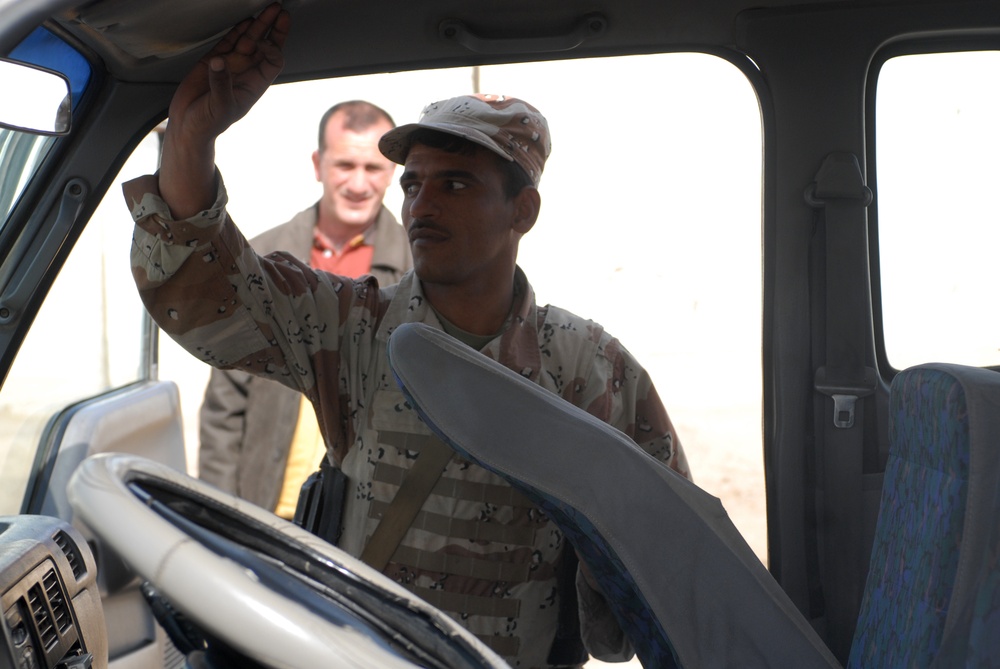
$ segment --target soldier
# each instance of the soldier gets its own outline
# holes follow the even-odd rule
[[[241,23],[210,52],[181,83],[171,105],[160,172],[126,184],[124,191],[136,222],[132,253],[133,273],[147,309],[164,330],[188,350],[210,364],[275,379],[304,393],[316,410],[329,455],[350,479],[340,547],[367,561],[459,621],[516,667],[580,666],[587,654],[565,653],[559,629],[576,610],[572,597],[580,596],[579,630],[590,653],[603,660],[625,660],[633,653],[596,586],[573,561],[574,553],[555,526],[499,478],[448,453],[439,467],[426,464],[442,453],[436,440],[408,406],[389,373],[385,352],[394,327],[404,322],[422,322],[437,327],[619,429],[678,472],[688,476],[686,460],[673,427],[647,373],[619,342],[597,325],[556,307],[536,305],[532,288],[516,263],[519,242],[535,223],[540,208],[539,181],[551,147],[547,123],[538,111],[524,101],[496,96],[462,96],[426,107],[419,121],[390,131],[380,141],[381,152],[402,165],[402,222],[408,233],[415,266],[396,286],[380,287],[372,277],[357,281],[313,269],[288,254],[256,255],[227,215],[224,185],[214,166],[214,139],[253,105],[280,70],[289,17],[274,4],[253,20]],[[431,491],[415,501],[398,501],[397,492],[419,478]],[[398,532],[385,529],[401,510],[415,517]]]

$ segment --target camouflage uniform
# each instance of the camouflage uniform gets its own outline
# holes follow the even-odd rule
[[[143,177],[124,185],[135,222],[131,265],[143,301],[156,322],[193,355],[217,367],[242,369],[300,389],[313,402],[332,457],[351,479],[341,547],[357,557],[430,433],[404,400],[388,369],[385,346],[394,328],[404,322],[423,322],[442,328],[411,271],[396,286],[380,289],[373,279],[357,281],[318,272],[288,254],[256,255],[226,214],[223,186],[214,207],[184,221],[173,221],[157,192],[156,177]],[[557,620],[556,567],[566,542],[558,528],[495,475],[456,457],[451,461],[384,572],[457,619],[517,667],[545,667]],[[484,347],[482,352],[628,434],[650,453],[687,476],[686,461],[670,421],[648,377],[630,354],[598,325],[555,307],[539,307],[521,270],[514,279],[518,299],[503,333]],[[614,638],[615,621],[589,609],[594,593],[584,593],[583,626],[604,638]]]

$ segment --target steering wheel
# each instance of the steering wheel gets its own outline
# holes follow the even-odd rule
[[[388,578],[316,536],[260,508],[159,463],[137,456],[111,453],[92,456],[79,466],[68,484],[68,500],[80,519],[162,597],[152,596],[160,613],[177,611],[184,624],[177,626],[224,648],[219,657],[238,655],[267,667],[407,668],[416,666],[473,669],[500,669],[509,666],[465,629]]]

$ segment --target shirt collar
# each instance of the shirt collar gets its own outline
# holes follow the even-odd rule
[[[538,312],[532,287],[520,267],[516,267],[514,278],[515,302],[507,323],[500,334],[484,347],[483,352],[505,364],[505,359],[524,359],[524,351],[514,355],[515,349],[532,349],[535,355],[521,361],[538,372],[537,324]],[[400,280],[376,335],[379,340],[386,341],[397,326],[406,322],[422,322],[443,330],[442,324],[428,304],[421,285],[414,272],[410,269]],[[526,337],[535,344],[528,347]]]

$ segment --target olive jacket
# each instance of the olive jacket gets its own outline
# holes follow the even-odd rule
[[[285,468],[298,418],[303,393],[279,383],[237,370],[220,370],[213,367],[199,414],[199,477],[223,490],[270,510],[274,509],[281,490]],[[383,205],[371,233],[371,242],[374,247],[371,272],[382,286],[393,284],[413,265],[405,230]],[[317,215],[317,205],[299,213],[287,222],[266,231],[249,241],[255,250],[262,255],[284,250],[305,262],[309,261]]]

